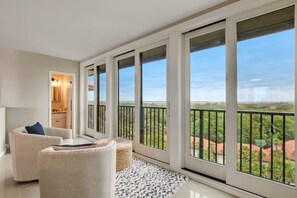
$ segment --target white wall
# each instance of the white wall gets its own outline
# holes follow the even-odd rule
[[[76,77],[75,95],[74,98],[75,100],[74,109],[78,110],[79,94],[79,88],[78,84],[79,80],[79,62],[33,53],[0,49],[0,106],[6,107],[6,132],[13,128],[26,125],[35,124],[38,120],[43,126],[48,126],[49,122],[49,71],[57,71],[61,72],[74,73]],[[79,115],[76,111],[76,129],[79,129]]]
[[[5,153],[5,148],[6,150],[5,143],[5,108],[0,107],[0,157],[2,157]]]

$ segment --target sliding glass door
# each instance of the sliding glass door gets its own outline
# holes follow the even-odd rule
[[[94,89],[95,85],[95,77],[94,68],[91,66],[86,68],[87,78],[87,116],[87,121],[86,134],[89,135],[93,136],[93,133],[95,125],[95,107],[94,109],[95,101],[95,93]]]
[[[135,132],[135,58],[133,53],[129,53],[116,58],[117,70],[117,78],[118,84],[117,89],[118,99],[117,118],[118,116],[117,123],[117,133],[118,137],[126,138],[127,139],[134,140]]]
[[[90,66],[86,68],[87,78],[87,125],[86,134],[96,138],[101,138],[105,137],[106,129],[106,64],[96,64]]]
[[[167,40],[166,40],[142,48],[126,54],[121,55],[115,58],[117,73],[116,77],[117,85],[116,91],[117,105],[117,136],[128,139],[133,140],[133,149],[138,153],[164,162],[169,164],[168,133],[168,119],[167,80]]]
[[[96,74],[97,80],[97,85],[96,83],[97,90],[96,95],[97,101],[96,106],[97,104],[96,122],[96,132],[102,134],[96,134],[97,137],[104,137],[104,135],[106,132],[106,64],[101,64],[96,67],[97,75]]]
[[[185,39],[185,44],[186,63],[185,68],[186,72],[186,95],[189,99],[186,103],[186,124],[185,147],[185,168],[196,171],[225,181],[226,146],[225,141],[225,123],[226,101],[226,68],[225,25],[225,21],[217,24],[186,34]]]
[[[230,175],[232,179],[228,183],[241,188],[269,197],[283,197],[284,194],[288,197],[296,197],[295,158],[295,142],[296,138],[295,113],[295,92],[296,88],[295,71],[295,6],[290,6],[279,10],[256,16],[237,22],[237,102],[237,151],[236,170],[232,171]],[[267,192],[263,189],[269,189]]]
[[[138,77],[139,81],[138,92],[138,106],[139,104],[138,113],[138,139],[136,142],[136,151],[139,153],[164,162],[169,163],[169,154],[168,139],[169,135],[167,113],[168,115],[167,85],[168,87],[167,78],[167,41],[163,41],[153,45],[144,47],[144,48],[137,50],[139,59],[138,66]]]

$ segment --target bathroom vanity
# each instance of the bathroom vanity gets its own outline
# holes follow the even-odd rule
[[[51,125],[52,127],[61,128],[66,128],[67,118],[67,112],[53,112],[52,115],[52,121]]]

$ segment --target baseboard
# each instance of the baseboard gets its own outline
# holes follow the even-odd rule
[[[81,135],[78,137],[89,140],[93,142],[99,140],[97,139],[96,139],[90,136],[85,135]]]

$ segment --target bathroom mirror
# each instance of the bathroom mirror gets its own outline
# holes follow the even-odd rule
[[[61,99],[61,88],[60,86],[56,87],[53,87],[52,85],[52,103],[60,103]]]

